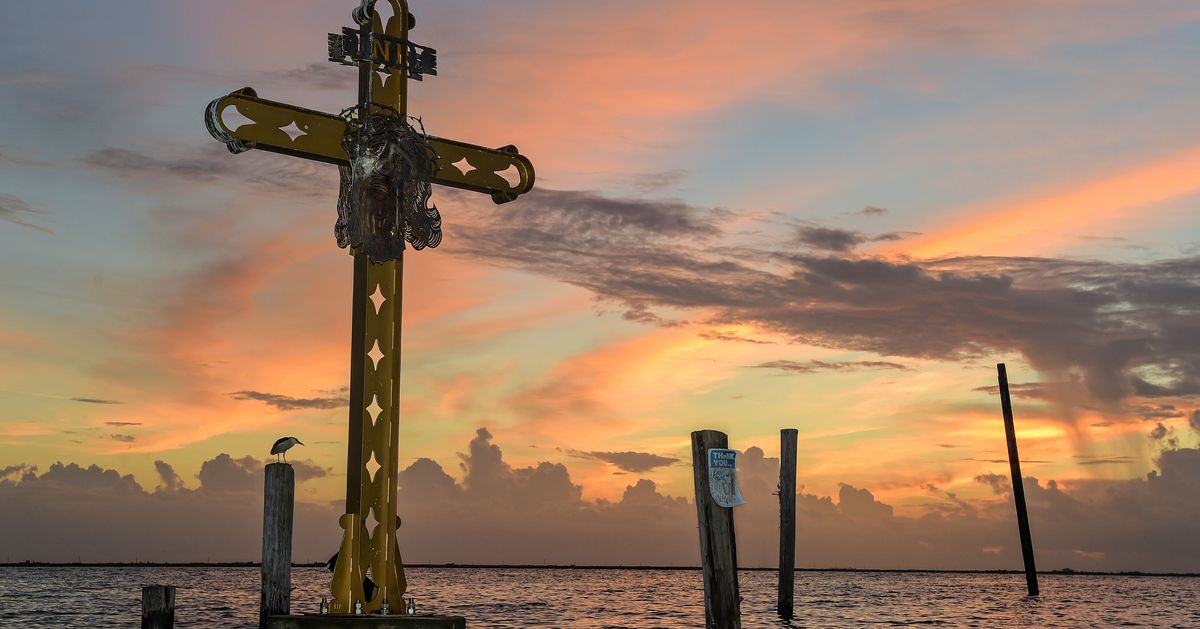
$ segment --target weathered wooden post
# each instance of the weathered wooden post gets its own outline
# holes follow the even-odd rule
[[[798,431],[794,429],[782,429],[780,433],[781,446],[779,492],[780,508],[779,568],[777,610],[778,615],[786,620],[794,617],[795,543],[796,535],[795,511],[796,507],[796,463]]]
[[[290,578],[295,484],[294,469],[289,463],[271,463],[266,466],[265,474],[260,611],[259,628],[266,629],[269,616],[290,614]]]
[[[1005,364],[999,363],[997,367],[1002,408],[1012,482],[1013,494],[1016,511],[1029,596],[1039,595],[1039,590],[1022,477],[1011,402]]]
[[[728,445],[727,435],[719,431],[702,430],[691,433],[695,492],[699,528],[700,548],[704,582],[706,627],[713,629],[740,629],[740,597],[738,588],[736,546],[732,508],[717,505],[710,487],[709,460],[708,450],[714,448],[725,449]]]
[[[142,612],[141,629],[173,629],[175,612],[175,586],[165,585],[151,585],[142,587]]]

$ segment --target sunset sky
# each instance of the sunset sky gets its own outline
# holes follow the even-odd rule
[[[419,561],[590,561],[578,540],[596,539],[594,562],[696,563],[691,478],[689,432],[722,429],[750,463],[744,531],[761,528],[743,562],[770,563],[779,428],[799,429],[798,478],[811,532],[843,530],[843,543],[799,559],[800,566],[1018,567],[994,364],[1007,363],[1033,509],[1033,535],[1053,567],[1200,571],[1200,246],[1200,5],[1186,1],[1102,2],[1062,1],[629,2],[412,0],[414,41],[438,49],[439,75],[410,85],[410,109],[434,135],[490,146],[515,144],[537,167],[536,191],[506,206],[447,188],[434,191],[447,234],[442,246],[406,256],[401,451],[411,501],[400,506]],[[259,151],[233,156],[207,134],[201,117],[209,100],[249,85],[262,97],[335,113],[354,102],[355,71],[326,61],[326,34],[349,24],[353,0],[3,3],[0,10],[0,365],[0,559],[254,559],[260,466],[278,435],[299,436],[301,509],[298,560],[322,559],[337,543],[336,515],[344,490],[351,258],[334,243],[337,168]],[[246,522],[236,533],[141,552],[129,513],[221,522],[229,508]],[[603,554],[608,534],[654,530],[653,508],[674,526],[642,553]],[[17,533],[36,536],[50,518],[72,521],[83,534],[75,547],[32,551]],[[480,512],[511,554],[465,553],[448,535],[481,535]],[[504,510],[505,494],[576,514],[525,520]],[[873,517],[905,543],[880,545]],[[929,543],[916,530],[961,531]]]

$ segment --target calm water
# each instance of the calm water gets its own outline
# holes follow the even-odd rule
[[[1024,597],[1022,575],[807,572],[797,573],[796,607],[798,619],[788,624],[774,617],[775,575],[769,571],[742,572],[744,627],[901,625],[1063,627],[1112,626],[1200,627],[1200,578],[1041,575],[1042,596],[1036,600]],[[699,571],[524,569],[463,569],[413,568],[408,571],[411,595],[416,597],[419,611],[463,615],[474,627],[703,627],[702,588]],[[0,627],[136,627],[139,621],[141,585],[156,583],[177,585],[177,627],[256,627],[259,573],[257,568],[0,568]],[[315,611],[329,574],[322,569],[299,568],[293,571],[293,612]]]

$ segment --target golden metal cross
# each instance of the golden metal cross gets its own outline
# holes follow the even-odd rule
[[[401,353],[402,257],[375,265],[360,248],[353,249],[354,263],[346,512],[340,519],[343,535],[331,585],[331,614],[354,614],[360,602],[362,614],[379,610],[386,601],[391,610],[402,610],[406,581],[396,538],[399,521],[396,506]],[[348,122],[342,117],[258,98],[254,89],[245,88],[211,102],[205,118],[211,134],[235,153],[258,149],[339,165],[349,164],[343,144]],[[371,115],[407,116],[407,80],[415,49],[407,44],[408,31],[415,23],[405,0],[387,0],[393,12],[385,25],[371,0],[365,0],[354,16],[362,19],[364,29],[369,14],[371,57],[360,61],[360,95],[369,94]],[[489,194],[496,203],[509,202],[533,188],[534,174],[532,163],[512,146],[494,149],[429,136],[429,149],[436,154],[432,183]],[[225,116],[232,108],[251,122],[232,128],[225,123]],[[368,600],[364,592],[363,577],[370,577],[378,587]]]

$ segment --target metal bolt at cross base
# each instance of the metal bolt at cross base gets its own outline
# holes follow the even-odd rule
[[[396,537],[396,495],[401,352],[402,255],[383,261],[373,260],[359,243],[352,244],[354,263],[346,512],[339,520],[344,532],[331,585],[330,614],[353,614],[359,600],[364,613],[377,612],[386,600],[390,609],[403,609],[403,594],[407,586]],[[366,0],[352,13],[358,27],[329,35],[330,60],[359,67],[359,103],[353,116],[343,117],[258,98],[253,88],[245,88],[211,102],[205,114],[208,130],[234,153],[258,149],[344,166],[351,164],[343,139],[372,116],[404,119],[407,115],[407,79],[436,73],[436,52],[408,41],[408,31],[416,24],[405,0],[387,0],[393,15],[384,23],[375,7],[376,0]],[[409,178],[392,185],[406,186],[415,175],[431,183],[489,194],[495,203],[505,203],[532,189],[535,174],[531,162],[512,146],[494,149],[423,135],[431,166],[429,173],[403,172]],[[251,122],[230,129],[222,116],[232,108]],[[369,600],[364,596],[363,578],[369,575],[378,587]]]

